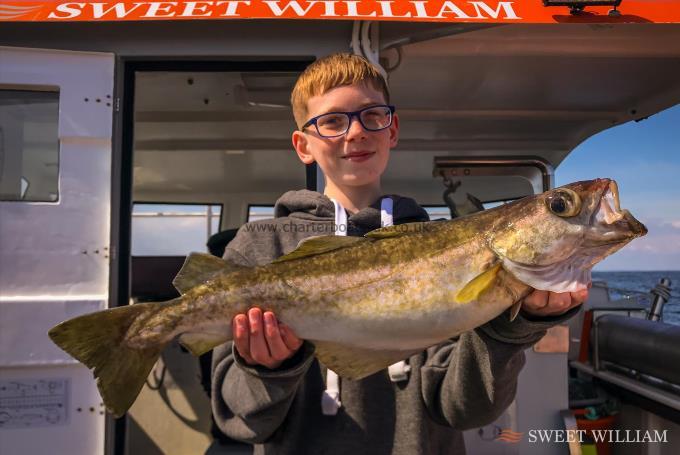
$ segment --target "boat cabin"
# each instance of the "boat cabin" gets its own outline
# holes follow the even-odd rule
[[[222,248],[232,232],[247,221],[272,216],[275,200],[288,189],[324,190],[321,170],[300,164],[289,139],[295,126],[288,100],[298,74],[313,60],[333,52],[354,52],[368,57],[385,69],[401,124],[399,140],[383,182],[384,191],[414,197],[435,219],[476,210],[475,200],[486,208],[551,188],[559,165],[579,143],[608,128],[645,118],[680,103],[680,8],[663,1],[619,1],[618,15],[601,6],[571,11],[568,6],[545,7],[539,2],[411,2],[413,10],[396,10],[406,2],[339,2],[336,20],[324,19],[333,2],[153,2],[133,10],[134,3],[47,3],[32,11],[29,4],[0,1],[0,430],[0,452],[8,455],[32,453],[118,454],[250,453],[248,448],[227,440],[221,446],[212,432],[205,364],[174,343],[164,354],[128,415],[118,421],[106,415],[90,371],[53,345],[45,333],[56,323],[79,314],[136,302],[168,299],[175,293],[170,283],[188,252]],[[569,341],[580,339],[583,317],[553,332],[553,341],[528,350],[515,401],[494,424],[465,432],[469,454],[566,454],[565,443],[498,442],[499,431],[568,428],[570,360]],[[643,428],[672,428],[677,434],[680,394],[671,403],[656,395],[645,405],[629,405],[629,411]],[[628,448],[626,454],[671,454],[670,445]],[[269,9],[270,16],[232,17],[248,5]],[[201,20],[200,11],[216,20]]]

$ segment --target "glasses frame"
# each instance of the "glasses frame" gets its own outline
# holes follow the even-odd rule
[[[396,109],[394,105],[379,104],[366,107],[356,111],[348,112],[342,112],[338,111],[328,112],[314,117],[307,121],[299,130],[304,132],[304,130],[313,124],[318,135],[325,138],[331,138],[343,136],[348,132],[351,127],[352,122],[355,117],[357,118],[361,126],[367,131],[374,132],[381,131],[388,128],[392,125],[394,116]],[[325,135],[320,132],[317,122],[319,118],[332,114],[341,114],[346,115],[349,119],[347,129],[342,133],[334,135]],[[376,129],[367,128],[361,119],[361,113],[368,110],[373,109],[379,107],[384,107],[389,109],[390,113],[390,119],[389,124],[384,127]]]

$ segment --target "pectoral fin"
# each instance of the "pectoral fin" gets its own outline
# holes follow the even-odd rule
[[[502,265],[499,263],[476,277],[472,280],[462,289],[458,293],[455,298],[456,303],[467,303],[478,299],[480,295],[492,285]]]
[[[315,354],[319,361],[342,377],[355,380],[363,378],[384,369],[397,362],[406,359],[420,350],[410,350],[406,351],[396,350],[373,350],[329,342],[321,341],[313,341],[316,348]]]
[[[513,305],[510,310],[510,321],[514,321],[517,316],[518,315],[522,305],[523,301],[523,299],[521,299],[516,302]]]
[[[181,335],[178,341],[195,356],[199,356],[208,352],[215,347],[228,341],[231,338],[225,333],[213,333],[209,332],[205,333],[193,332],[188,332]]]

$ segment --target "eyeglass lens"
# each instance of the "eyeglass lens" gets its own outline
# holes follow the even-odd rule
[[[390,127],[392,114],[390,108],[383,106],[377,106],[363,110],[359,114],[359,121],[366,130],[375,131]],[[350,115],[342,113],[331,113],[319,117],[316,122],[319,134],[326,136],[335,136],[343,134],[349,129],[350,123]]]

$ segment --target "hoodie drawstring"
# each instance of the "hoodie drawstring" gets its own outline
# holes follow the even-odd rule
[[[341,406],[339,376],[333,371],[327,368],[326,377],[326,388],[323,393],[321,405],[323,415],[336,415],[338,410]],[[333,199],[330,200],[334,203],[335,213],[335,235],[346,236],[348,227],[347,220],[347,213],[340,203]],[[410,367],[405,361],[400,361],[388,367],[388,373],[392,382],[398,382],[407,380]],[[381,198],[381,227],[385,227],[393,225],[393,200],[389,197]]]

